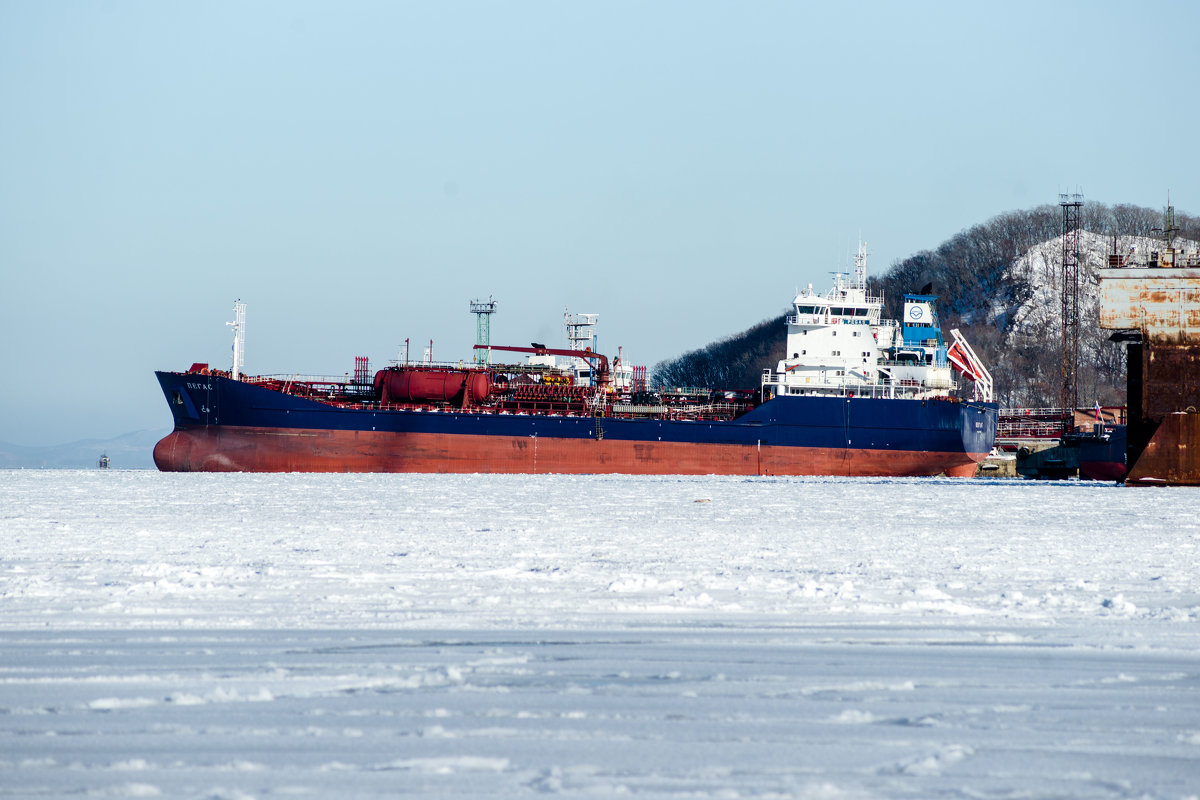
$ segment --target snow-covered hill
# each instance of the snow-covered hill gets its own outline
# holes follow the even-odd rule
[[[1032,358],[1026,366],[1028,386],[1042,385],[1055,386],[1060,379],[1058,355],[1061,344],[1062,308],[1062,235],[1033,246],[1012,264],[1004,275],[1004,282],[1014,287],[1015,303],[994,299],[987,320],[1003,331],[1002,343],[1005,350],[1014,354],[1040,352],[1054,354],[1055,358]],[[1105,378],[1124,373],[1124,348],[1109,341],[1110,332],[1099,327],[1099,270],[1106,267],[1108,256],[1114,252],[1128,256],[1131,264],[1147,264],[1151,253],[1163,249],[1162,239],[1139,236],[1120,236],[1115,239],[1083,230],[1080,234],[1080,402],[1089,405],[1094,402],[1108,404],[1118,399],[1105,394]],[[1200,245],[1194,241],[1176,239],[1175,248],[1188,252],[1195,251]],[[1030,392],[1026,392],[1023,404],[1038,404]]]

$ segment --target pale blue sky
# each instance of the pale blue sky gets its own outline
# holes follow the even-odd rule
[[[171,425],[152,370],[229,361],[231,305],[238,296],[248,303],[246,358],[251,373],[345,373],[361,353],[382,367],[404,340],[433,341],[437,359],[469,358],[476,328],[467,301],[494,295],[493,343],[560,342],[562,309],[600,314],[599,346],[647,365],[735,332],[783,310],[797,286],[827,283],[829,270],[846,267],[860,234],[870,244],[872,273],[1001,212],[1056,201],[1058,191],[1081,189],[1089,199],[1162,207],[1168,191],[1181,211],[1200,211],[1200,163],[1194,155],[1200,4],[1065,2],[946,3],[486,2],[3,2],[0,15],[0,441],[45,445]]]

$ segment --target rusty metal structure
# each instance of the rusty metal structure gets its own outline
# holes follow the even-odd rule
[[[1062,210],[1061,310],[1061,377],[1060,406],[1069,409],[1078,408],[1078,373],[1080,342],[1080,314],[1079,310],[1080,282],[1080,243],[1082,194],[1077,193],[1069,195],[1060,193],[1060,206]]]
[[[1152,252],[1148,264],[1129,265],[1123,255],[1110,255],[1108,268],[1099,271],[1101,288],[1100,327],[1114,331],[1113,340],[1128,342],[1128,382],[1127,485],[1200,485],[1200,253],[1183,253],[1174,247],[1173,210],[1168,206],[1162,250]]]

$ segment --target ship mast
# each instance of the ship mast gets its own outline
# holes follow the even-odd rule
[[[855,284],[853,288],[866,290],[866,268],[867,256],[866,243],[860,241],[855,259]]]
[[[241,371],[244,366],[244,333],[246,304],[237,299],[234,304],[233,309],[235,317],[234,321],[225,323],[233,328],[234,340],[232,350],[232,360],[231,379],[239,380]]]
[[[574,351],[596,350],[596,344],[594,331],[600,315],[592,313],[571,314],[568,309],[564,309],[564,322],[569,350]],[[581,364],[588,364],[586,360],[580,358]]]

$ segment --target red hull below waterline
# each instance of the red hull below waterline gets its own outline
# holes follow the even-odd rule
[[[890,476],[973,476],[981,454],[809,447],[781,447],[681,442],[643,442],[445,434],[215,426],[173,431],[154,448],[154,463],[163,471],[331,472],[486,473],[507,474],[674,474]]]

